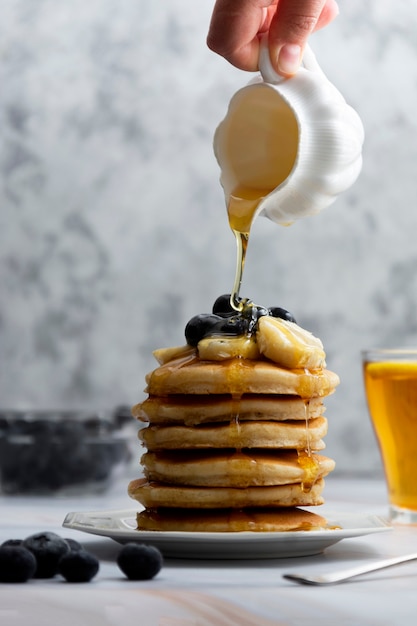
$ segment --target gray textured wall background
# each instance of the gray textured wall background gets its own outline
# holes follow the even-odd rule
[[[1,0],[0,11],[0,396],[2,408],[82,407],[103,409],[121,403],[135,403],[143,397],[144,375],[153,365],[152,348],[183,343],[183,327],[192,314],[209,310],[215,297],[232,288],[236,245],[228,227],[217,165],[212,150],[212,136],[233,92],[251,78],[209,51],[204,44],[213,1],[75,0]],[[330,368],[338,372],[343,383],[328,403],[329,431],[326,450],[342,471],[379,470],[379,458],[364,402],[359,350],[369,345],[416,345],[417,318],[416,177],[417,149],[417,15],[413,1],[340,0],[341,14],[333,25],[310,40],[323,69],[362,117],[366,132],[363,172],[357,184],[321,215],[284,229],[263,219],[256,222],[250,245],[242,293],[266,305],[281,305],[293,312],[300,323],[323,339]]]

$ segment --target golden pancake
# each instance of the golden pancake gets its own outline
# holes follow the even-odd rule
[[[238,415],[241,420],[271,420],[275,421],[294,420],[304,420],[308,417],[314,418],[322,415],[325,411],[322,398],[311,398],[307,402],[296,396],[268,395],[254,395],[244,394],[241,398],[233,399],[228,395],[175,395],[167,397],[152,396],[132,408],[132,415],[142,421],[154,424],[162,424],[175,423],[190,426],[206,423],[230,421],[230,417]]]
[[[186,357],[172,360],[156,369],[147,376],[147,390],[148,395],[163,396],[174,394],[229,394],[235,397],[246,393],[257,394],[283,394],[299,396],[303,398],[322,397],[332,392],[339,383],[339,378],[334,372],[324,369],[314,371],[304,370],[287,370],[267,361],[253,361],[246,359],[234,358],[223,362],[207,361],[201,361],[195,357],[190,358]]]
[[[321,438],[327,434],[327,420],[323,416],[304,422],[299,421],[275,422],[261,421],[243,422],[239,419],[233,420],[230,423],[198,426],[149,426],[139,431],[139,436],[149,451],[162,450],[188,449],[227,448],[301,449],[320,450],[324,449],[325,445]]]
[[[180,451],[148,452],[143,455],[141,461],[144,468],[145,475],[148,480],[172,484],[207,487],[231,487],[244,488],[254,486],[264,486],[297,483],[303,483],[311,485],[318,479],[323,477],[333,470],[335,464],[333,460],[316,454],[299,456],[296,451],[283,451],[245,450],[241,452],[233,451],[190,451]]]
[[[320,479],[307,491],[303,490],[300,483],[296,484],[262,487],[249,487],[245,489],[222,487],[188,487],[168,485],[161,483],[150,483],[145,479],[137,479],[130,482],[128,490],[129,496],[147,508],[153,509],[159,507],[180,508],[207,509],[257,507],[279,507],[314,506],[323,504],[324,500],[321,494],[324,487],[324,480]]]
[[[158,531],[205,532],[276,532],[321,530],[327,528],[327,521],[324,517],[303,509],[292,508],[276,509],[210,510],[202,512],[197,510],[163,509],[141,511],[137,516],[137,530]]]

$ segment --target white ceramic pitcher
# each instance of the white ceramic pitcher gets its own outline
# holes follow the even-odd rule
[[[362,165],[363,126],[358,115],[324,74],[308,46],[305,52],[302,66],[292,78],[282,78],[272,68],[268,49],[264,42],[261,46],[260,74],[232,97],[227,113],[214,134],[214,151],[221,170],[220,180],[223,187],[227,205],[231,196],[243,190],[243,196],[259,199],[255,215],[263,214],[275,222],[287,225],[302,217],[316,214],[329,205],[356,180]]]

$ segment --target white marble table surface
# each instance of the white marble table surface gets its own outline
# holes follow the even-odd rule
[[[154,580],[143,582],[131,582],[124,578],[114,561],[121,546],[107,537],[100,537],[61,528],[66,512],[134,508],[122,482],[105,495],[80,498],[25,498],[0,496],[0,542],[11,537],[22,537],[41,530],[51,530],[76,539],[100,557],[101,565],[97,578],[86,584],[68,584],[58,577],[52,580],[33,580],[26,584],[0,585],[0,626],[53,626],[59,625],[118,626],[206,626],[335,625],[340,626],[414,624],[417,611],[417,563],[413,562],[364,576],[342,584],[325,587],[300,586],[281,578],[284,572],[298,571],[323,572],[352,566],[365,561],[417,551],[417,527],[396,527],[386,532],[346,539],[328,548],[319,556],[245,561],[210,561],[166,559],[162,570]],[[319,512],[387,515],[386,491],[381,480],[329,478],[325,489],[326,503]]]

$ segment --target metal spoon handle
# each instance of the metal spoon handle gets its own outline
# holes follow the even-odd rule
[[[363,574],[386,568],[412,560],[417,560],[417,553],[414,553],[370,563],[330,574],[314,575],[305,575],[294,573],[283,574],[283,578],[302,584],[317,585],[328,585],[344,581]]]

